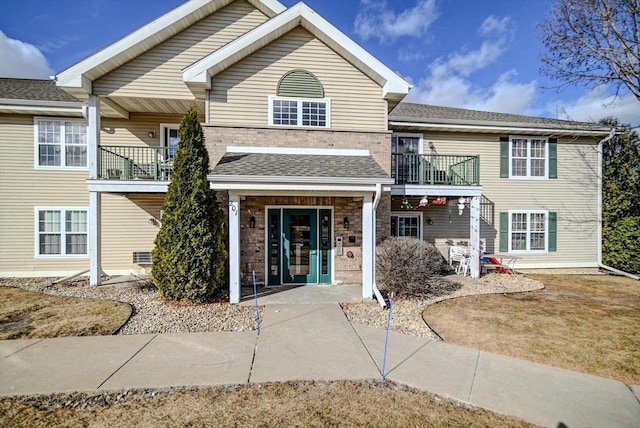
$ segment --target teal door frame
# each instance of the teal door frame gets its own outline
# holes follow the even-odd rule
[[[266,215],[268,219],[266,234],[266,260],[268,285],[330,283],[332,276],[333,218],[332,209],[328,207],[266,207]]]

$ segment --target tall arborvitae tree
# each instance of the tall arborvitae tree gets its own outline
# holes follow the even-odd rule
[[[640,140],[636,132],[627,131],[605,143],[603,149],[603,262],[607,265],[627,272],[640,273]],[[611,125],[619,125],[616,120],[609,118],[601,122]]]
[[[197,108],[193,105],[183,119],[179,131],[180,142],[174,161],[170,182],[165,200],[161,226],[155,242],[153,253],[152,279],[162,297],[176,300],[185,299],[195,302],[206,302],[211,298],[215,291],[225,284],[226,258],[224,216],[217,200],[215,192],[210,187],[207,178],[209,167],[209,156],[205,147],[203,132],[199,122]]]

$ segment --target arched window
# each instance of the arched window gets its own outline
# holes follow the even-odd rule
[[[276,96],[269,96],[269,125],[282,126],[309,127],[321,127],[326,128],[330,127],[330,99],[324,97],[324,88],[318,78],[312,73],[306,70],[296,69],[283,74],[277,85]]]

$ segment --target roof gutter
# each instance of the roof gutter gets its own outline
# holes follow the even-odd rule
[[[389,124],[392,127],[396,126],[399,127],[410,127],[436,129],[458,130],[462,132],[487,132],[485,131],[498,132],[529,133],[535,132],[544,133],[563,134],[581,136],[600,136],[607,133],[602,130],[589,130],[570,128],[558,128],[530,127],[514,124],[513,126],[505,125],[484,126],[480,124],[476,125],[455,123],[436,123],[414,122],[390,121]]]
[[[636,275],[608,266],[603,263],[602,259],[603,225],[602,206],[603,208],[603,148],[604,144],[615,136],[616,132],[616,128],[611,128],[609,135],[601,140],[598,145],[598,172],[597,176],[598,186],[597,200],[598,210],[597,233],[598,240],[597,257],[598,266],[603,269],[608,270],[617,274],[629,277],[636,280],[640,280],[640,276]]]

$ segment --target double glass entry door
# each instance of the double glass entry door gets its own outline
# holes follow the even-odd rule
[[[268,243],[269,273],[269,285],[327,283],[331,281],[330,269],[331,265],[331,211],[326,209],[268,209],[268,215],[270,228]]]

